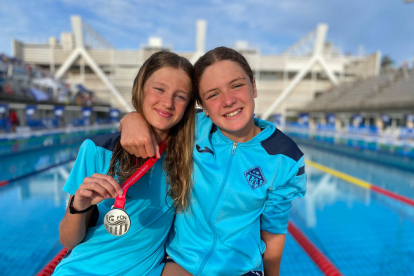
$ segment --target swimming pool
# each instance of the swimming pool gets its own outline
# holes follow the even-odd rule
[[[344,275],[412,275],[414,266],[414,207],[343,180],[307,165],[308,183],[308,191],[306,197],[295,201],[291,213],[291,220],[325,255]],[[57,156],[66,163],[0,187],[0,211],[2,215],[0,222],[0,272],[5,275],[32,275],[39,271],[62,247],[58,240],[58,224],[65,211],[67,195],[61,190],[73,164],[72,158],[77,154],[78,145],[62,146],[51,149],[33,152],[33,157],[21,155],[0,160],[0,171],[2,176],[20,167],[33,171],[43,163],[43,168],[57,160]],[[414,199],[414,173],[364,161],[305,146],[300,146],[305,153],[307,159]],[[281,268],[281,275],[323,275],[316,265],[294,239],[288,233]]]

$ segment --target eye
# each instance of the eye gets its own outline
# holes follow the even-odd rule
[[[239,88],[243,86],[245,84],[237,84],[232,87],[234,88]]]
[[[210,99],[215,97],[219,94],[215,93],[211,93],[213,94],[208,95],[207,99]]]
[[[181,100],[186,101],[186,98],[184,96],[180,95],[176,95],[175,97]]]
[[[161,88],[154,87],[154,89],[159,91],[161,92],[165,91]]]

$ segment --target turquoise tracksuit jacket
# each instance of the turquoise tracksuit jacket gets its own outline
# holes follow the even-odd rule
[[[186,213],[176,215],[174,226],[170,233],[167,243],[167,253],[176,262],[193,275],[241,275],[250,271],[263,271],[262,255],[267,247],[260,237],[261,230],[276,234],[283,234],[287,233],[288,216],[291,206],[291,202],[294,198],[304,196],[306,188],[306,178],[303,154],[294,142],[271,124],[263,120],[255,119],[255,124],[263,130],[250,141],[243,143],[236,143],[224,136],[221,132],[204,113],[197,113],[194,157],[195,180],[190,211]]]

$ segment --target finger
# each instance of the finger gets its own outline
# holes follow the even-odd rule
[[[121,133],[120,143],[121,145],[128,153],[133,154],[132,151],[131,143],[128,142],[125,136],[124,137],[122,132]]]
[[[153,129],[150,125],[148,125],[149,127],[148,131],[146,134],[146,138],[142,140],[142,142],[146,152],[149,157],[153,157],[156,156],[156,152],[155,147],[157,144]]]
[[[93,191],[91,191],[86,189],[82,189],[78,192],[81,194],[90,199],[90,203],[88,207],[85,207],[87,206],[80,208],[83,210],[87,208],[92,205],[95,205],[103,201],[105,198],[103,197],[99,194]]]
[[[135,153],[135,151],[133,147],[127,146],[123,146],[123,147],[129,154],[134,155]]]
[[[112,194],[99,183],[99,179],[98,179],[94,182],[87,182],[82,184],[79,188],[82,189],[86,189],[97,193],[103,197],[104,198],[112,198]]]
[[[113,187],[114,191],[113,196],[114,194],[114,197],[118,196],[118,194],[123,194],[123,191],[121,186],[113,177],[109,175],[99,174],[96,174],[92,175],[98,177],[96,178],[101,178],[108,182]]]
[[[155,150],[156,152],[156,156],[158,159],[161,158],[159,145],[157,144],[156,143]]]
[[[157,142],[154,134],[153,133],[152,131],[151,133],[151,137],[152,143],[155,153],[155,154],[150,156],[154,156],[154,155],[157,157],[155,158],[160,158],[159,147],[158,143]]]
[[[124,123],[125,119],[128,115],[130,113],[127,113],[120,121],[119,128],[118,126],[118,131],[120,131],[121,133],[122,129],[122,124]]]
[[[146,143],[145,148],[145,150],[148,156],[151,157],[155,156],[156,154],[155,148],[156,142],[155,137],[150,137],[150,140]]]
[[[119,184],[110,176],[101,174],[94,174],[92,177],[95,182],[97,183],[107,191],[111,196],[111,197],[115,197],[118,196],[118,191],[122,189],[121,188]]]
[[[139,153],[140,157],[144,159],[148,158],[148,155],[146,150],[144,146],[138,146]]]
[[[93,192],[87,189],[82,188],[80,189],[79,190],[79,195],[81,195],[83,197],[92,198],[93,196]]]
[[[131,148],[130,146],[132,154],[139,158],[140,156],[141,158],[140,152],[137,146],[133,145],[135,146],[131,146]]]
[[[83,210],[87,208],[91,205],[92,200],[93,192],[83,188],[80,188],[76,191],[73,203],[73,207],[77,210]]]

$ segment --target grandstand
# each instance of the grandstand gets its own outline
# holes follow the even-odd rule
[[[256,102],[256,115],[266,119],[273,114],[278,114],[283,120],[288,116],[297,116],[297,108],[307,106],[317,95],[322,94],[340,84],[347,84],[359,79],[374,77],[379,74],[379,62],[382,55],[378,52],[368,55],[346,55],[334,44],[326,40],[328,29],[327,24],[319,24],[316,28],[297,42],[280,54],[261,54],[259,48],[251,48],[246,41],[237,41],[234,48],[239,51],[246,57],[254,72],[259,93]],[[62,32],[60,41],[53,37],[49,39],[49,43],[41,44],[33,44],[12,40],[12,51],[14,56],[29,64],[51,70],[56,78],[62,78],[68,83],[80,83],[86,88],[95,92],[97,97],[124,112],[132,110],[130,102],[130,96],[133,80],[141,65],[153,52],[161,50],[175,51],[172,46],[164,46],[161,38],[150,38],[149,43],[136,50],[118,50],[113,47],[79,16],[71,16],[72,33]],[[196,24],[195,52],[176,52],[194,63],[205,51],[205,45],[207,26],[207,21],[199,20]]]
[[[411,119],[407,119],[414,111],[414,69],[409,70],[404,67],[399,70],[385,73],[377,77],[373,77],[363,80],[359,80],[352,83],[344,84],[334,88],[331,92],[321,95],[305,107],[296,109],[297,112],[305,113],[309,113],[311,126],[325,121],[326,116],[334,114],[339,119],[342,126],[347,126],[357,112],[362,116],[362,122],[367,126],[376,124],[382,129],[386,126],[382,123],[384,115],[387,125],[396,127],[400,126],[413,127]]]

